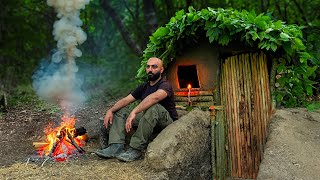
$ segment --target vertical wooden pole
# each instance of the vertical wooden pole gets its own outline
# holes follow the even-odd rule
[[[217,170],[216,172],[217,167],[216,160],[216,145],[215,141],[216,143],[215,136],[215,110],[213,108],[209,107],[210,113],[211,130],[211,159],[212,175],[212,179],[214,179],[215,180],[217,176]]]

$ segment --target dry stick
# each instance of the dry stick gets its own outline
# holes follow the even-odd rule
[[[30,160],[30,158],[28,158],[26,164],[24,165],[28,165],[28,164]]]
[[[46,158],[43,162],[40,167],[43,167],[46,161],[50,159],[51,158],[47,157]]]
[[[246,83],[246,77],[244,67],[245,69],[245,63],[247,56],[247,54],[243,54],[241,58],[240,70],[241,78],[240,77],[241,83],[241,95],[242,111],[243,129],[244,135],[243,133],[244,144],[245,158],[244,156],[245,164],[245,168],[246,178],[249,178],[249,154],[248,147],[249,149],[248,138],[248,133],[247,112],[246,93],[246,87],[245,89]]]
[[[241,86],[240,85],[241,94],[240,98],[241,102],[241,112],[240,116],[242,120],[243,128],[243,152],[244,158],[243,156],[244,162],[244,169],[243,173],[245,176],[245,178],[248,178],[248,163],[247,142],[246,137],[247,132],[245,116],[245,111],[246,107],[245,100],[245,92],[244,85],[245,87],[244,71],[243,73],[244,66],[244,62],[246,57],[245,54],[242,54],[239,63],[240,78]]]
[[[254,117],[254,124],[255,138],[254,136],[255,144],[255,174],[256,172],[256,167],[258,163],[257,164],[259,154],[258,150],[259,142],[259,138],[258,117],[257,119],[258,113],[257,114],[258,104],[258,98],[257,94],[258,92],[257,88],[256,71],[256,65],[255,67],[256,61],[256,54],[253,55],[253,60],[251,65],[252,69],[253,80],[254,94],[254,108],[253,110],[254,114],[253,119]]]
[[[235,127],[235,123],[233,115],[233,95],[232,78],[233,78],[232,73],[232,68],[231,64],[232,58],[231,56],[228,60],[228,64],[227,68],[229,75],[228,81],[229,91],[228,90],[229,94],[229,113],[231,125],[232,131],[233,151],[232,155],[233,157],[233,177],[234,177],[238,176],[237,169],[237,160],[236,162],[237,156],[237,152],[236,147],[237,147]]]
[[[265,133],[264,116],[265,112],[264,103],[264,92],[262,80],[263,80],[264,75],[262,71],[262,67],[261,66],[263,62],[263,54],[261,53],[260,52],[257,66],[258,78],[259,91],[260,101],[260,127],[261,131],[260,144],[260,158],[259,163],[261,162],[263,154],[264,139]]]
[[[233,127],[231,114],[231,110],[230,105],[231,105],[230,98],[230,87],[231,89],[230,82],[230,73],[229,66],[230,58],[228,58],[227,60],[226,58],[224,65],[225,80],[224,87],[225,85],[226,108],[226,112],[229,129],[229,138],[230,144],[229,148],[230,154],[231,175],[234,176],[235,169],[234,164],[235,166],[234,157],[234,150],[233,131]]]
[[[255,170],[257,155],[256,147],[257,145],[257,140],[256,135],[257,137],[256,128],[256,124],[255,111],[256,107],[255,104],[256,100],[255,91],[255,81],[253,71],[254,58],[255,54],[251,54],[251,60],[249,65],[250,69],[250,76],[252,84],[251,85],[251,99],[252,97],[251,103],[252,107],[251,112],[252,132],[251,140],[252,142],[252,148],[254,168],[253,172],[253,176],[255,176],[256,173]]]
[[[247,178],[251,177],[250,176],[249,172],[250,164],[250,150],[249,152],[250,142],[248,137],[249,130],[247,114],[247,107],[248,109],[246,98],[247,90],[246,88],[247,80],[245,72],[245,63],[247,60],[248,54],[244,54],[242,60],[242,66],[241,70],[242,76],[242,89],[243,95],[242,99],[243,107],[243,112],[244,130],[245,149],[246,161],[246,170]]]
[[[267,114],[266,95],[267,89],[265,89],[265,81],[266,75],[264,69],[266,68],[265,64],[266,64],[265,54],[262,53],[261,56],[261,61],[260,70],[262,75],[261,80],[262,93],[263,109],[263,113],[262,111],[263,117],[263,144],[261,153],[262,157],[261,159],[263,158],[263,154],[264,146],[266,142],[266,134],[267,118]]]
[[[246,115],[247,113],[248,132],[249,154],[249,171],[250,177],[253,177],[253,157],[252,150],[253,146],[252,139],[252,124],[251,119],[252,121],[251,114],[251,87],[251,80],[250,61],[250,54],[248,54],[247,57],[245,64],[245,72],[247,81],[246,86],[246,92],[247,90],[246,96],[247,106],[247,110]]]
[[[252,89],[251,72],[250,63],[251,59],[250,61],[251,54],[249,54],[248,57],[248,59],[246,63],[246,71],[248,80],[247,87],[247,92],[248,108],[247,112],[248,120],[249,125],[248,125],[250,130],[249,131],[250,152],[250,174],[252,178],[253,174],[254,158],[253,151],[253,146],[252,131],[253,129],[252,124],[253,126],[252,119],[252,114],[251,116],[252,110],[251,104],[252,100],[252,92],[251,94]]]
[[[267,100],[268,115],[267,118],[268,118],[267,121],[267,130],[269,129],[270,119],[271,119],[272,107],[271,92],[270,93],[271,89],[270,91],[269,79],[268,70],[267,63],[265,64],[266,66],[266,68],[264,68],[266,76],[265,81],[265,83],[267,91],[267,98],[266,96]],[[267,62],[268,62],[267,58],[266,61]],[[266,55],[265,56],[266,58]]]
[[[235,59],[236,58],[232,57],[231,62],[231,69],[232,79],[231,77],[232,85],[232,91],[233,103],[232,110],[233,119],[235,126],[235,130],[236,146],[237,168],[237,172],[238,176],[236,177],[241,177],[241,165],[240,148],[239,143],[240,145],[239,134],[239,128],[237,116],[237,104],[236,89],[236,85],[235,78],[236,80],[235,63]]]
[[[260,155],[261,141],[261,106],[261,102],[260,95],[261,91],[260,89],[259,80],[258,76],[257,67],[259,56],[258,52],[257,54],[256,52],[254,66],[255,83],[256,89],[256,93],[255,93],[257,98],[256,105],[256,109],[257,127],[258,132],[257,136],[258,139],[257,154],[258,155],[256,167],[256,172],[258,172],[258,166],[259,168],[261,153]]]
[[[243,62],[243,66],[244,82],[245,104],[245,126],[247,131],[246,134],[247,149],[248,171],[249,177],[252,178],[252,162],[251,139],[250,133],[251,129],[250,124],[249,111],[251,107],[250,100],[250,96],[249,87],[248,87],[251,83],[249,77],[250,75],[248,67],[248,62],[250,61],[249,56],[250,58],[250,54],[246,54],[245,58]]]
[[[241,74],[240,72],[242,55],[239,55],[237,59],[235,61],[236,79],[236,86],[237,104],[237,113],[239,125],[239,130],[240,138],[239,136],[240,142],[240,147],[241,171],[242,172],[241,177],[244,177],[245,171],[245,165],[244,156],[245,158],[244,149],[244,137],[243,124],[243,120],[241,116],[241,93],[242,95],[241,88]]]
[[[265,76],[264,81],[266,93],[266,110],[267,108],[266,113],[267,113],[266,116],[266,135],[265,139],[267,140],[269,125],[270,116],[271,112],[271,99],[269,86],[269,82],[268,79],[269,81],[268,69],[267,64],[268,60],[266,55],[264,55],[265,61],[264,66],[265,66],[264,70]]]
[[[258,83],[257,83],[259,91],[258,93],[259,99],[259,118],[260,136],[259,153],[259,165],[261,161],[263,145],[264,129],[263,116],[264,118],[263,105],[263,95],[262,91],[263,91],[261,83],[261,75],[262,77],[260,66],[262,60],[261,59],[261,54],[262,53],[258,54],[257,65],[256,63],[257,71],[257,77]],[[258,172],[259,167],[258,165],[257,170]]]
[[[222,98],[226,96],[221,97],[221,93],[224,94],[223,89],[222,82],[220,77],[220,86],[222,89],[220,89],[220,94],[221,106],[225,109],[221,110],[222,112],[223,127],[224,129],[223,134],[224,132],[223,137],[224,138],[223,141],[224,143],[222,147],[221,147],[222,149],[224,158],[223,159],[223,178],[225,178],[230,169],[229,169],[227,165],[228,165],[228,160],[229,160],[227,152],[226,152],[229,145],[228,142],[228,130],[226,117],[225,104],[225,100],[226,99]]]
[[[229,104],[230,106],[228,92],[230,92],[228,88],[229,88],[229,84],[228,86],[229,80],[229,75],[227,65],[228,59],[226,59],[223,65],[223,72],[224,76],[223,80],[224,94],[225,100],[226,98],[225,105],[225,112],[228,125],[229,135],[228,133],[229,141],[229,150],[230,168],[230,172],[233,172],[233,154],[233,149],[232,132],[232,125],[230,119],[230,113]]]
[[[232,79],[231,77],[232,85],[232,113],[234,125],[235,135],[236,144],[235,142],[236,147],[236,151],[237,173],[237,177],[241,177],[241,168],[240,146],[239,134],[238,127],[237,110],[237,105],[236,88],[236,84],[235,80],[236,78],[234,60],[235,62],[235,57],[232,57],[231,65],[231,69]]]
[[[234,90],[235,96],[235,106],[236,104],[235,112],[237,127],[237,129],[236,127],[238,133],[237,137],[238,141],[238,167],[240,172],[240,176],[238,177],[242,177],[242,172],[243,174],[242,167],[242,144],[243,144],[242,140],[241,123],[239,115],[239,106],[240,100],[238,96],[239,94],[239,84],[238,79],[239,75],[238,74],[238,59],[236,56],[234,59],[234,67],[233,67],[235,78],[234,76],[235,87],[234,85],[235,91]]]
[[[251,164],[250,169],[251,167],[251,173],[250,173],[253,178],[253,175],[254,159],[254,146],[253,137],[254,133],[252,113],[252,77],[251,79],[252,74],[251,71],[250,64],[252,60],[252,53],[250,53],[248,59],[248,60],[246,63],[246,70],[248,81],[247,85],[247,89],[248,111],[248,118],[250,129],[250,143],[251,149],[250,147],[251,153]]]
[[[67,133],[69,139],[70,139],[72,143],[71,144],[77,148],[77,149],[80,153],[84,153],[85,151],[85,150],[78,146],[76,142],[74,140],[72,136],[69,132],[68,130]]]

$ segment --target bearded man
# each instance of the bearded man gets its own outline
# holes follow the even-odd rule
[[[174,93],[171,85],[162,74],[164,70],[163,64],[161,59],[154,57],[148,60],[146,68],[146,72],[148,76],[148,81],[138,86],[132,93],[115,103],[106,113],[104,120],[104,124],[107,129],[109,126],[109,145],[106,149],[97,150],[95,153],[99,156],[107,158],[116,158],[122,161],[127,161],[125,162],[133,161],[140,158],[142,154],[142,150],[146,148],[148,142],[155,128],[163,129],[178,118],[174,100]],[[138,127],[131,137],[129,147],[125,151],[125,135],[131,131],[133,126]],[[137,100],[142,100],[136,107],[131,110],[128,105]]]

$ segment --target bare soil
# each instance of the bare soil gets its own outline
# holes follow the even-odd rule
[[[265,148],[264,159],[260,165],[260,169],[258,179],[265,180],[263,179],[282,180],[292,180],[305,179],[307,180],[320,179],[320,111],[313,112],[309,112],[305,109],[301,108],[296,108],[294,109],[281,109],[276,112],[273,117],[270,129],[270,134]]]
[[[146,166],[143,160],[140,160],[129,163],[124,163],[114,159],[103,159],[98,157],[92,152],[99,148],[99,141],[94,137],[89,140],[84,148],[86,152],[84,155],[72,158],[64,162],[56,162],[49,160],[42,159],[34,160],[35,151],[31,142],[40,141],[44,138],[43,128],[50,123],[58,123],[60,114],[47,111],[41,111],[30,105],[25,105],[9,109],[7,113],[3,114],[0,118],[0,179],[94,179],[122,179],[126,180],[133,179],[168,179],[165,173],[160,173],[154,172]],[[320,179],[320,112],[308,112],[304,109],[296,108],[298,109],[286,109],[278,110],[274,117],[265,151],[265,158],[262,162],[258,178],[261,179]],[[96,103],[92,104],[87,104],[80,109],[76,116],[80,125],[103,117],[108,105],[103,103]]]
[[[35,150],[32,146],[32,142],[37,141],[43,141],[44,137],[43,129],[50,123],[59,124],[61,114],[38,110],[33,105],[26,105],[8,109],[8,113],[4,113],[0,119],[0,140],[1,144],[0,153],[0,179],[85,179],[121,179],[125,180],[134,179],[155,179],[160,177],[144,166],[143,159],[129,163],[124,163],[114,159],[103,159],[96,156],[93,152],[100,147],[97,137],[93,137],[89,139],[84,148],[87,152],[83,155],[71,158],[64,162],[55,162],[55,161],[37,158]],[[101,119],[104,115],[105,111],[108,107],[108,104],[98,103],[87,104],[81,108],[76,114],[77,120],[77,125],[82,125],[94,120]]]

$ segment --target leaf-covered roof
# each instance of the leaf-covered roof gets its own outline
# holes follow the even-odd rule
[[[269,16],[262,14],[256,15],[255,12],[239,11],[232,9],[214,9],[209,7],[200,11],[196,11],[193,7],[189,7],[187,13],[182,10],[178,11],[175,16],[170,19],[170,22],[163,27],[158,28],[152,35],[146,49],[144,51],[143,58],[141,62],[141,66],[136,76],[140,79],[145,78],[145,68],[147,61],[150,57],[158,57],[162,59],[165,66],[176,57],[176,46],[179,39],[196,35],[197,30],[201,29],[205,31],[210,43],[215,41],[222,45],[228,45],[229,42],[233,40],[239,40],[261,49],[275,52],[281,47],[285,50],[284,52],[291,57],[294,53],[299,56],[300,63],[305,63],[312,57],[305,51],[306,47],[302,41],[303,37],[299,26],[295,25],[286,25],[283,21],[277,20],[279,21],[272,20]]]

